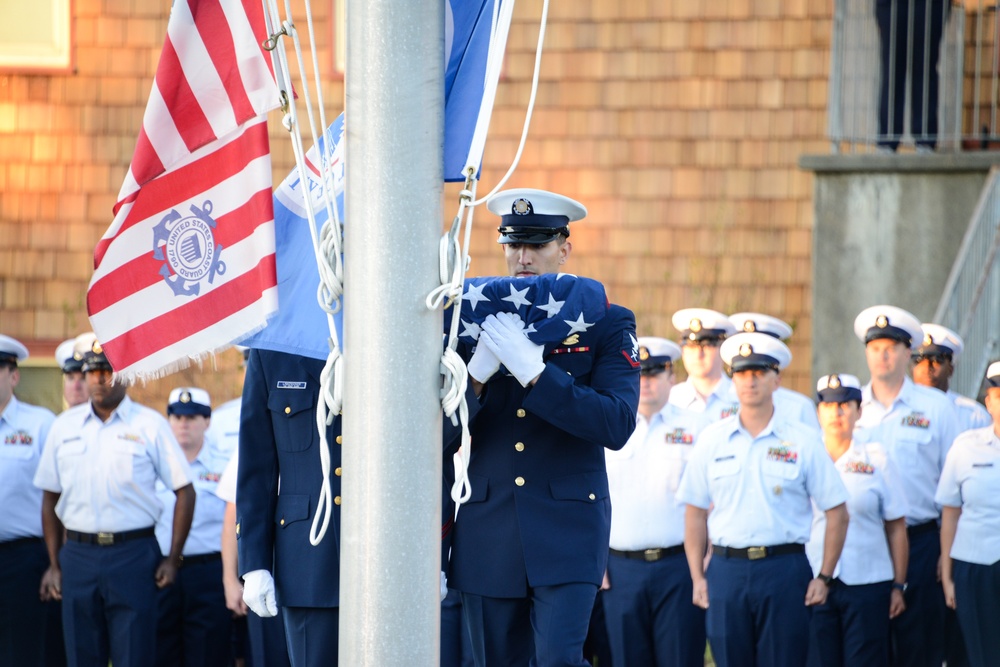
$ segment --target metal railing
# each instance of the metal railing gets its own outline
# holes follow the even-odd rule
[[[977,150],[1000,147],[1000,119],[998,115],[1000,26],[995,5],[981,0],[966,0],[957,4],[948,0],[835,0],[829,88],[829,134],[834,152],[869,152],[879,146],[892,151],[898,143],[942,151]]]
[[[990,362],[1000,357],[1000,258],[1000,169],[993,167],[988,176],[935,314],[933,321],[956,331],[964,339],[965,351],[957,360],[950,388],[963,395],[974,397],[979,395],[983,377]]]

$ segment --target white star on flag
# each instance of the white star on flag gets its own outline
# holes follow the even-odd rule
[[[533,323],[529,323],[525,329],[524,328],[524,333],[527,334],[532,333],[536,333],[537,331],[535,328]]]
[[[581,312],[577,320],[565,320],[563,321],[571,327],[567,335],[571,335],[575,333],[585,333],[588,329],[594,325],[594,323],[587,323],[585,322],[583,313]]]
[[[467,291],[463,295],[463,301],[470,303],[473,312],[480,301],[490,301],[487,297],[483,296],[483,291],[486,286],[486,282],[477,286],[475,284],[469,283]]]
[[[463,336],[468,336],[477,341],[482,329],[476,322],[466,322],[465,320],[461,320],[461,324],[466,328],[458,335]]]
[[[540,305],[536,307],[540,310],[547,312],[547,318],[551,318],[559,313],[565,301],[557,301],[550,292],[548,295],[548,305]]]
[[[522,306],[530,306],[531,302],[525,298],[525,296],[530,288],[528,286],[522,290],[516,290],[512,283],[510,286],[510,295],[501,299],[505,301],[511,302],[516,308]]]

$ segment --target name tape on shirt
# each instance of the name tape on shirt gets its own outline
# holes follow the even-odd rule
[[[307,382],[303,381],[292,381],[279,380],[277,383],[277,389],[294,389],[299,390],[307,388]]]

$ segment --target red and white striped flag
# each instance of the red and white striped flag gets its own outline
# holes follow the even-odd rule
[[[95,249],[95,271],[86,296],[91,323],[115,371],[127,381],[166,374],[187,365],[190,359],[209,353],[264,327],[268,316],[277,310],[271,164],[265,114],[280,103],[269,59],[260,45],[267,36],[260,0],[175,0],[169,20],[167,34],[133,158],[114,209],[115,219]]]

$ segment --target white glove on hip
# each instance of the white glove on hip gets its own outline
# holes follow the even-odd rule
[[[440,571],[440,600],[443,602],[448,594],[447,579],[444,571]]]
[[[542,358],[544,347],[529,340],[524,331],[524,324],[518,315],[502,312],[495,316],[491,315],[484,320],[479,340],[480,345],[485,344],[518,381],[525,388],[545,370],[545,364]]]
[[[243,599],[247,606],[260,617],[269,618],[277,615],[277,610],[274,581],[272,576],[267,570],[261,569],[246,573],[243,578],[244,582]]]
[[[486,345],[479,343],[476,349],[467,365],[469,375],[475,380],[484,384],[498,371],[500,365],[500,361]]]

